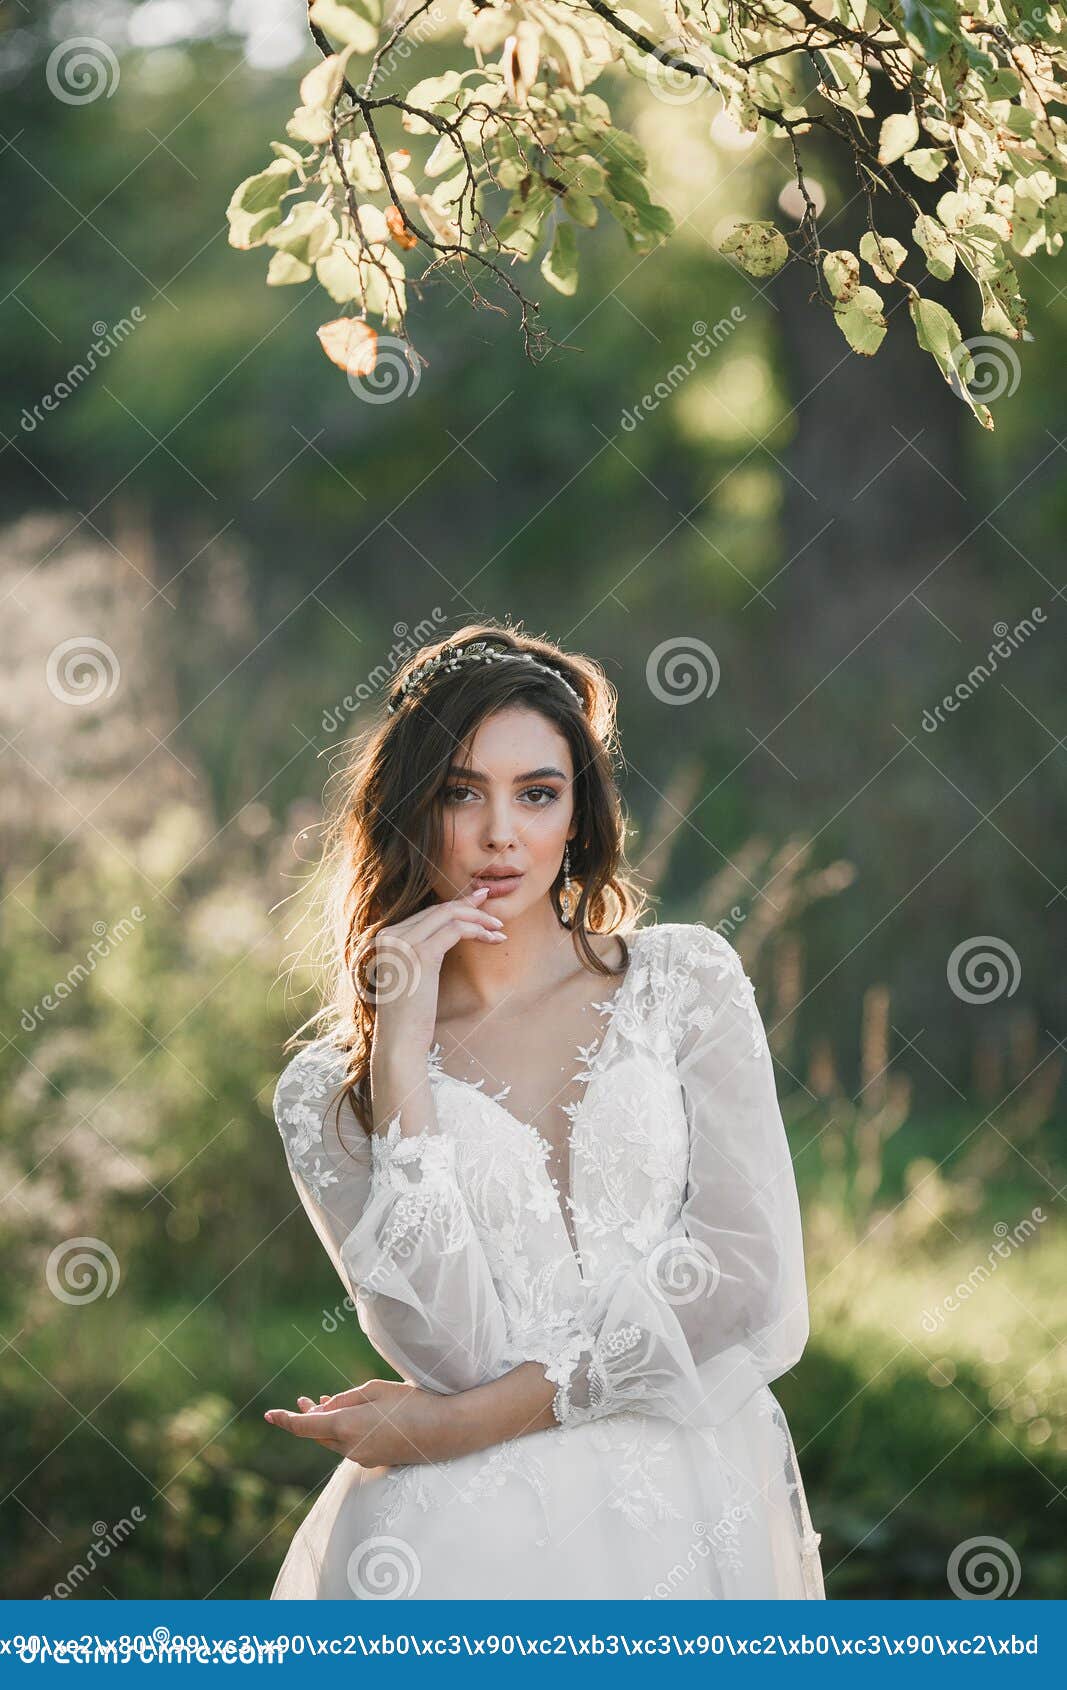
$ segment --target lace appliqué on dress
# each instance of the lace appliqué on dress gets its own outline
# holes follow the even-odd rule
[[[373,1520],[374,1533],[384,1532],[396,1523],[406,1506],[412,1505],[424,1513],[435,1511],[446,1505],[477,1505],[480,1500],[503,1485],[511,1475],[528,1484],[538,1501],[543,1523],[543,1531],[536,1541],[538,1547],[546,1547],[551,1540],[551,1523],[548,1511],[549,1486],[543,1463],[519,1440],[511,1440],[495,1446],[465,1483],[457,1483],[453,1475],[457,1469],[468,1464],[469,1458],[456,1458],[429,1465],[418,1464],[399,1466],[390,1470],[382,1480],[383,1502]],[[428,1483],[430,1472],[447,1477],[445,1486]]]

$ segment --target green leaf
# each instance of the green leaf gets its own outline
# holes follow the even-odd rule
[[[595,200],[580,190],[572,188],[564,195],[563,204],[570,217],[577,223],[586,227],[592,227],[597,224],[598,212]]]
[[[788,261],[789,251],[785,238],[771,222],[748,222],[737,225],[719,245],[719,249],[725,256],[734,258],[745,272],[758,278],[774,275]]]
[[[895,113],[885,119],[881,126],[879,138],[878,161],[887,166],[914,149],[919,138],[919,123],[913,111]]]
[[[848,301],[835,307],[835,320],[853,350],[865,356],[874,355],[886,333],[886,324],[881,296],[868,286],[860,286]]]
[[[578,262],[576,237],[573,225],[561,222],[557,227],[551,249],[542,261],[541,273],[556,290],[565,295],[572,295],[576,292],[578,281]]]
[[[959,328],[949,312],[937,302],[917,296],[909,299],[909,307],[920,347],[932,355],[950,387],[970,408],[985,428],[993,429],[993,418],[987,407],[977,403],[970,394],[968,384],[974,373],[973,362],[960,334]]]
[[[327,252],[338,235],[338,226],[333,216],[326,208],[304,200],[293,207],[284,222],[270,231],[265,242],[287,253],[305,264],[310,264]]]
[[[958,15],[951,0],[900,0],[907,34],[928,62],[933,64],[946,54],[958,36]]]
[[[937,280],[948,280],[954,272],[957,251],[949,236],[937,219],[922,213],[916,220],[913,229],[913,237],[926,256],[927,269]]]
[[[235,188],[227,209],[229,228],[229,244],[240,250],[246,250],[262,243],[270,229],[282,221],[281,202],[290,185],[294,168],[288,160],[279,158],[261,172],[246,179]]]

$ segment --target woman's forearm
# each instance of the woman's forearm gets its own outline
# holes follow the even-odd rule
[[[456,1394],[452,1399],[457,1455],[471,1453],[531,1432],[559,1427],[551,1408],[556,1387],[547,1380],[542,1365],[532,1361],[523,1363],[498,1379]]]

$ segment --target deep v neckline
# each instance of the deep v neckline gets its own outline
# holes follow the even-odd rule
[[[549,1161],[556,1148],[537,1126],[514,1113],[502,1100],[512,1088],[506,1084],[497,1096],[484,1090],[484,1081],[473,1081],[450,1073],[442,1066],[441,1043],[435,1042],[428,1054],[428,1068],[431,1076],[451,1083],[476,1096],[504,1116],[516,1127],[532,1136],[541,1152],[541,1169],[554,1194],[554,1202],[569,1250],[575,1262],[579,1276],[584,1280],[580,1239],[568,1223],[564,1202],[574,1215],[574,1148],[576,1129],[617,1027],[623,997],[630,988],[636,971],[639,930],[626,937],[629,959],[625,975],[609,1001],[594,1005],[606,1018],[599,1036],[592,1044],[576,1049],[581,1066],[568,1081],[565,1090],[578,1080],[584,1081],[581,1091],[573,1103],[560,1107],[568,1122],[561,1160],[567,1168],[568,1191],[560,1194],[557,1180],[549,1173]]]

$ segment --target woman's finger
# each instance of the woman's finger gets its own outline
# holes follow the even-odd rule
[[[351,1423],[352,1407],[341,1409],[316,1408],[313,1413],[295,1413],[282,1409],[266,1410],[264,1418],[270,1423],[301,1437],[307,1437],[319,1441],[337,1437],[339,1431],[343,1432]]]

